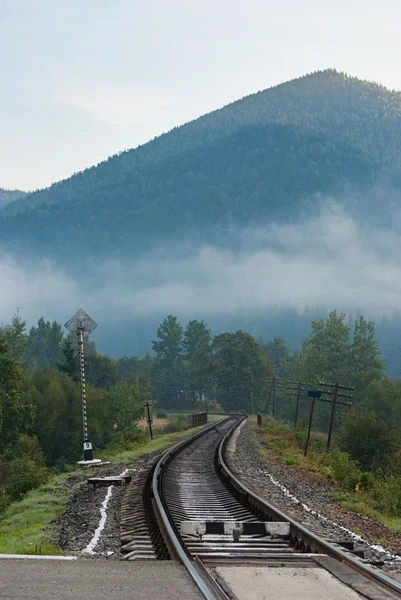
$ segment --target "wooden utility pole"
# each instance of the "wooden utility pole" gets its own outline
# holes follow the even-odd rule
[[[299,382],[297,391],[296,408],[295,415],[294,426],[298,425],[297,424],[298,415],[300,398],[301,390],[301,382]]]
[[[268,412],[270,401],[272,390],[272,384],[270,381],[269,393],[268,391],[268,396],[265,409],[265,414],[269,413]]]
[[[152,421],[150,409],[150,404],[148,401],[145,406],[147,410],[148,423],[150,435],[151,440],[153,440]]]
[[[316,398],[314,397],[312,400],[310,410],[309,420],[307,436],[306,438],[304,452],[304,456],[307,456],[307,453],[309,445],[311,430],[313,418],[313,415],[315,403]]]
[[[309,390],[308,393],[308,397],[312,397],[309,420],[307,436],[305,444],[304,455],[305,456],[307,456],[307,452],[308,450],[311,432],[312,423],[313,419],[314,408],[316,399],[322,398],[321,397],[321,391],[319,390]]]
[[[327,440],[327,444],[326,448],[329,449],[331,444],[332,433],[334,424],[335,412],[337,400],[338,390],[338,383],[336,383],[335,386],[332,402],[332,406],[330,420],[328,435]]]
[[[330,419],[327,441],[326,450],[330,449],[334,424],[336,407],[339,404],[346,404],[337,399],[340,398],[352,399],[352,395],[340,393],[340,391],[353,391],[355,387],[348,387],[338,384],[339,383],[331,384],[319,383],[319,385],[330,388],[335,388],[328,391],[324,391],[323,393],[327,394],[331,392],[334,395],[330,401],[332,405]]]
[[[275,416],[275,407],[276,389],[276,380],[277,379],[273,378],[272,387],[273,385],[272,398],[272,413],[273,419]]]

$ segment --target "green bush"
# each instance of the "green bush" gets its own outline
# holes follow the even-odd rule
[[[28,491],[36,488],[47,481],[49,477],[49,473],[46,467],[40,466],[35,462],[31,460],[28,456],[25,455],[14,459],[8,464],[8,469],[9,475],[7,478],[5,486],[5,493],[12,500],[19,500]]]
[[[397,448],[399,435],[393,424],[373,411],[360,407],[356,407],[349,410],[343,417],[342,424],[337,436],[339,447],[345,452],[349,453],[353,459],[357,460],[361,466],[363,470],[370,471],[374,470],[378,466],[383,466],[388,462],[391,464]]]
[[[177,432],[184,431],[188,428],[188,417],[184,415],[177,415],[165,425],[162,429],[164,433],[173,433]]]
[[[326,447],[326,439],[319,435],[311,434],[309,444],[309,448],[321,452],[325,451]],[[297,444],[302,450],[305,445],[307,433],[307,429],[294,429],[294,437]]]
[[[379,478],[374,478],[374,484],[367,494],[374,500],[376,509],[385,514],[391,516],[401,516],[401,477],[390,476],[385,479]]]
[[[310,448],[319,452],[325,452],[327,443],[326,438],[319,435],[314,435],[312,434],[310,438],[309,446]]]
[[[137,443],[141,443],[145,441],[148,436],[148,432],[138,427],[136,423],[134,423],[124,429],[123,434],[124,441],[130,444]]]
[[[332,453],[331,469],[336,480],[348,491],[354,491],[356,486],[361,480],[362,475],[357,462],[352,460],[347,453],[338,451],[335,448]]]
[[[164,410],[159,410],[158,412],[157,410],[156,417],[161,419],[163,418],[167,418],[167,412]]]

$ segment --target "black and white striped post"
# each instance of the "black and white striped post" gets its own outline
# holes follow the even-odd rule
[[[71,333],[75,333],[77,337],[79,362],[80,368],[81,402],[82,411],[83,445],[84,460],[79,462],[79,464],[91,464],[101,462],[99,459],[94,459],[92,445],[88,438],[87,412],[86,401],[85,369],[84,356],[84,337],[93,331],[98,325],[81,309],[64,325]]]
[[[86,401],[85,373],[84,356],[84,329],[79,327],[77,332],[78,342],[78,347],[80,370],[81,398],[83,430],[84,450],[84,461],[93,461],[93,454],[92,445],[88,438],[87,416]]]

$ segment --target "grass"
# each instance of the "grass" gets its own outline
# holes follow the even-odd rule
[[[303,448],[305,433],[295,429],[290,426],[278,422],[268,417],[261,428],[256,428],[261,444],[259,452],[262,458],[269,460],[272,456],[279,457],[283,463],[311,472],[318,476],[333,480],[341,481],[345,480],[350,468],[350,463],[346,461],[340,461],[335,458],[335,454],[325,452],[325,438],[318,434],[312,434],[307,458],[303,456]],[[353,491],[353,485],[348,484],[342,490],[329,493],[329,498],[338,503],[343,507],[358,514],[372,517],[394,531],[401,531],[401,517],[386,514],[368,491]],[[344,452],[341,456],[346,458]]]
[[[27,493],[22,500],[11,504],[0,516],[0,554],[37,554],[60,555],[63,553],[51,542],[54,529],[52,521],[63,513],[68,500],[74,491],[74,486],[68,489],[63,485],[70,476],[84,473],[79,469],[74,469],[73,471],[59,475],[40,487]],[[105,451],[98,454],[97,458],[110,461],[114,464],[128,464],[147,454],[169,447],[184,437],[195,434],[203,428],[198,427],[170,434],[161,435],[153,440],[124,451],[109,452]],[[79,480],[77,486],[81,484]]]
[[[227,416],[208,412],[208,423],[210,423],[227,418]],[[178,417],[179,416],[184,417],[186,418],[190,413],[176,413],[170,412],[172,413],[166,413],[168,419],[174,419]],[[201,412],[203,411],[199,411],[197,412]]]
[[[228,417],[225,415],[221,415],[208,413],[208,423],[211,423],[226,419]]]
[[[98,457],[106,461],[110,461],[116,464],[126,464],[133,460],[140,458],[143,456],[168,447],[174,444],[181,439],[190,435],[191,436],[202,430],[202,427],[196,427],[169,434],[159,435],[152,440],[150,440],[144,444],[141,444],[128,450],[120,451],[109,451],[105,450],[97,455]]]
[[[303,456],[303,448],[302,441],[296,438],[294,430],[289,426],[267,419],[261,428],[256,428],[262,443],[260,453],[263,458],[268,459],[272,451],[276,455],[286,464],[290,466],[294,466],[313,473],[319,474],[323,477],[331,479],[332,475],[328,463],[328,458],[326,453],[321,452],[322,438],[317,435],[311,435],[310,445],[307,457]]]
[[[52,528],[44,529],[50,525],[51,521],[63,513],[70,494],[62,489],[69,474],[62,474],[37,489],[27,493],[21,501],[12,503],[0,517],[0,553],[9,554],[44,554],[57,555],[62,553],[51,541]]]
[[[340,502],[348,500],[347,499],[347,495],[343,493],[337,492],[333,492],[328,494],[328,497],[332,500],[336,502]]]
[[[391,529],[395,531],[401,532],[401,518],[399,517],[389,517],[385,516],[381,518],[382,523]]]

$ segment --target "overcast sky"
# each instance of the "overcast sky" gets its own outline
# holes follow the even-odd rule
[[[399,68],[401,8],[401,0],[384,0],[370,3],[362,0],[163,0],[0,0],[0,187],[27,189],[43,187],[104,159],[120,150],[138,145],[161,133],[248,94],[315,70],[333,68],[395,88],[401,89],[401,72]]]

